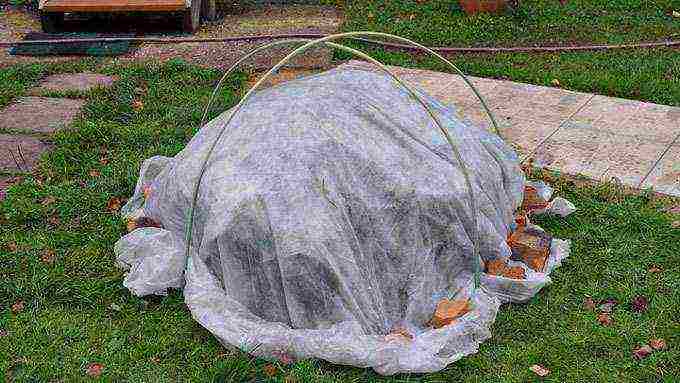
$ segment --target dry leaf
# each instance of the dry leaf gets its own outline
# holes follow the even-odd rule
[[[143,191],[144,199],[147,200],[148,200],[152,193],[152,189],[150,185],[144,185],[142,191]]]
[[[41,201],[41,205],[45,207],[46,207],[56,202],[56,198],[53,196],[48,196]]]
[[[604,312],[599,314],[598,314],[597,318],[598,322],[604,326],[610,326],[613,322],[613,321],[610,316],[609,313]]]
[[[11,306],[11,310],[13,314],[17,314],[23,311],[25,307],[24,301],[17,301]]]
[[[651,273],[659,273],[663,271],[661,268],[654,266],[652,266],[648,271]]]
[[[128,232],[132,232],[133,231],[137,228],[136,224],[135,219],[128,219],[127,221],[126,228]]]
[[[56,255],[55,251],[51,249],[44,249],[41,255],[41,261],[48,264],[52,264],[54,262]]]
[[[94,169],[91,169],[88,174],[90,175],[90,177],[96,178],[100,176],[101,174],[98,170]]]
[[[140,100],[134,100],[132,103],[132,107],[135,111],[139,111],[143,109],[144,105],[142,101]]]
[[[676,220],[671,223],[671,228],[680,228],[680,220]]]
[[[109,160],[105,157],[101,157],[99,161],[99,163],[103,165],[107,165],[109,162]]]
[[[643,359],[649,355],[653,352],[653,349],[648,345],[644,345],[639,348],[633,350],[633,354],[635,358],[639,359]]]
[[[86,368],[86,374],[91,377],[98,377],[102,374],[104,367],[102,364],[98,363],[90,363]]]
[[[532,365],[529,369],[537,375],[541,377],[544,377],[550,374],[550,370],[540,365]]]
[[[596,305],[592,298],[590,297],[586,297],[584,300],[583,304],[586,309],[592,311],[595,309]]]
[[[110,212],[117,212],[121,207],[121,202],[119,198],[117,197],[112,197],[107,203],[107,208],[106,210]]]
[[[17,242],[11,241],[6,246],[9,252],[13,252],[12,253],[17,251],[18,247],[16,243]]]
[[[560,83],[558,79],[553,79],[551,82],[552,85],[558,87],[560,86]]]
[[[276,375],[278,370],[277,369],[273,364],[266,364],[263,368],[264,373],[269,377],[272,377]]]
[[[651,339],[649,343],[652,349],[659,351],[660,350],[664,350],[666,347],[667,346],[665,340],[663,339]]]
[[[156,364],[158,364],[160,362],[160,358],[156,357],[152,357],[151,359],[150,357],[150,362]]]
[[[642,296],[638,296],[633,299],[631,303],[631,307],[634,312],[643,312],[647,310],[648,306],[648,301],[646,297]]]
[[[60,220],[58,216],[56,215],[52,215],[54,216],[50,216],[47,221],[48,221],[51,225],[56,226],[60,224]]]

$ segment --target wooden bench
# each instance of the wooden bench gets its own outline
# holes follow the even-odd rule
[[[58,30],[63,22],[64,17],[64,13],[102,13],[125,12],[184,12],[184,17],[183,29],[187,32],[192,33],[200,26],[201,9],[203,0],[191,0],[191,5],[188,7],[185,0],[44,0],[40,2],[41,21],[44,32],[54,32]],[[205,0],[206,4],[210,3],[214,4],[215,1]]]

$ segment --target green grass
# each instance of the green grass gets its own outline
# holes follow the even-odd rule
[[[118,215],[105,209],[109,198],[131,196],[141,161],[153,155],[175,155],[195,132],[206,100],[219,73],[174,61],[164,64],[110,65],[101,60],[81,60],[69,63],[22,65],[0,69],[0,107],[22,95],[46,74],[92,70],[120,76],[113,88],[66,96],[88,98],[84,114],[71,128],[54,136],[56,149],[43,159],[38,172],[12,188],[0,206],[0,328],[0,380],[27,382],[89,380],[84,369],[91,362],[105,365],[102,380],[143,382],[192,381],[268,381],[262,369],[267,362],[225,349],[192,319],[177,290],[165,297],[135,298],[122,286],[123,272],[114,265],[113,244],[126,231]],[[539,223],[557,237],[573,240],[573,255],[553,274],[553,282],[526,305],[504,305],[492,329],[493,337],[480,346],[480,351],[453,364],[439,374],[381,377],[368,370],[339,366],[315,360],[280,367],[272,382],[514,382],[539,381],[527,368],[538,363],[553,371],[544,381],[561,382],[674,382],[680,380],[680,246],[680,230],[670,228],[674,217],[660,209],[668,203],[649,194],[627,195],[613,185],[584,186],[549,174],[535,174],[550,181],[560,195],[571,199],[580,210],[568,218],[540,218]],[[516,15],[465,17],[448,2],[427,0],[421,5],[406,1],[356,2],[348,5],[345,29],[373,29],[396,33],[433,45],[478,45],[655,40],[678,31],[678,22],[665,16],[673,1],[571,2],[563,9],[556,1],[526,1]],[[637,50],[621,52],[542,54],[459,55],[453,58],[467,73],[544,84],[556,78],[568,88],[680,105],[680,61],[676,50]],[[613,311],[613,326],[605,327],[596,322],[596,314],[581,307],[586,295],[598,300],[613,298],[620,302]],[[376,56],[392,63],[440,69],[433,61],[400,53],[372,50]],[[211,116],[235,103],[246,78],[241,73],[230,80]],[[631,355],[632,349],[654,338],[665,338],[669,348],[638,362]],[[628,302],[637,294],[650,298],[648,311],[633,313]],[[25,302],[24,311],[14,315],[9,306],[20,300]],[[53,263],[42,262],[41,255],[52,249],[56,255]],[[396,15],[415,13],[414,21],[396,21]],[[142,100],[144,108],[137,111],[131,107],[134,100]],[[647,272],[653,266],[663,269],[661,273]]]
[[[523,0],[517,11],[499,15],[482,14],[468,17],[458,9],[457,1],[447,0],[420,1],[410,0],[382,0],[378,1],[350,1],[346,7],[343,30],[373,30],[400,35],[429,46],[499,46],[611,44],[658,41],[666,39],[680,39],[680,18],[671,17],[672,9],[680,9],[678,2],[671,0],[623,0],[611,1],[569,0],[564,7],[556,0]],[[680,106],[680,49],[638,49],[618,51],[527,54],[523,53],[475,54],[458,54],[450,56],[454,63],[470,74],[550,86],[552,79],[559,79],[562,88]],[[411,53],[387,52],[380,48],[362,47],[389,64],[440,70],[446,69],[432,60]],[[339,53],[337,58],[348,58]]]
[[[255,360],[242,353],[227,351],[191,318],[178,291],[165,297],[135,298],[122,286],[123,272],[114,266],[113,244],[125,231],[118,215],[105,210],[109,198],[130,196],[141,160],[153,155],[175,155],[195,132],[200,112],[219,73],[172,61],[162,65],[103,66],[100,71],[121,76],[112,89],[89,92],[84,116],[55,137],[56,149],[42,161],[40,176],[27,177],[24,182],[13,187],[0,207],[3,230],[0,239],[0,328],[8,333],[0,338],[0,377],[17,381],[88,380],[83,369],[92,362],[104,364],[103,378],[108,381],[248,381],[267,378],[262,369],[266,361]],[[558,237],[574,240],[573,256],[554,274],[554,283],[525,305],[503,306],[493,329],[493,338],[482,345],[479,354],[464,358],[440,373],[383,378],[368,370],[337,366],[320,361],[305,361],[282,367],[271,381],[326,382],[400,382],[487,381],[520,382],[536,379],[527,368],[536,362],[553,370],[547,381],[672,381],[680,375],[676,362],[680,356],[680,326],[677,315],[680,309],[680,231],[670,229],[671,216],[660,211],[661,203],[648,195],[625,196],[611,186],[578,187],[563,177],[552,180],[559,194],[574,201],[580,210],[568,219],[544,218],[538,222]],[[597,300],[613,298],[620,302],[613,313],[614,325],[606,328],[597,323],[594,313],[581,308],[586,294]],[[8,89],[27,89],[44,74],[57,71],[53,66],[35,66],[4,69],[0,73],[28,73],[4,86],[3,94],[12,94]],[[654,338],[665,338],[670,348],[639,362],[630,357],[632,348]],[[246,76],[240,74],[229,83],[212,115],[235,103]],[[634,314],[627,303],[637,294],[650,297],[649,311]],[[51,265],[40,260],[45,250],[54,250],[57,256]],[[9,307],[18,300],[25,301],[25,310],[15,315]],[[142,99],[145,108],[137,112],[130,107],[134,99]],[[664,269],[660,274],[647,273],[651,265]],[[97,178],[89,174],[94,169],[101,173]],[[43,204],[51,196],[56,202]]]

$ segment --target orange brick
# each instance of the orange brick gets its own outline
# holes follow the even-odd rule
[[[435,328],[439,328],[451,324],[458,318],[470,311],[470,305],[468,300],[454,300],[444,299],[438,303],[438,304],[432,319],[431,320],[431,325]]]
[[[486,273],[493,275],[502,275],[504,271],[507,267],[506,261],[505,261],[501,259],[495,259],[488,262],[485,263]]]
[[[389,334],[385,336],[385,340],[409,340],[409,341],[413,339],[413,335],[403,326],[400,325],[393,327]]]
[[[508,243],[513,253],[513,255],[520,259],[531,268],[536,271],[543,271],[547,259],[549,255],[552,238],[548,235],[542,232],[520,228],[511,235]]]
[[[525,279],[525,273],[524,269],[520,266],[508,266],[504,271],[502,275],[505,277],[515,279]]]
[[[548,203],[545,199],[540,196],[537,189],[532,186],[527,185],[524,189],[524,199],[522,205],[522,211],[529,211],[542,209],[547,207]]]

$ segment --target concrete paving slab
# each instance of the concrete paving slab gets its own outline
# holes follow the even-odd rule
[[[619,135],[629,136],[660,143],[670,144],[680,132],[680,108],[669,106],[595,95],[589,104],[571,118],[569,122],[573,126],[607,131]]]
[[[73,99],[59,98],[33,97],[23,97],[18,99],[12,104],[0,111],[0,129],[37,133],[51,133],[61,129],[69,125],[79,113],[86,101]]]
[[[59,74],[51,75],[42,80],[37,86],[31,90],[31,93],[38,94],[48,91],[74,91],[85,92],[100,87],[110,87],[116,79],[114,76],[110,76],[94,73],[76,73],[74,74]]]
[[[0,171],[12,173],[27,172],[32,171],[39,159],[41,154],[50,149],[50,145],[45,143],[36,137],[25,135],[20,135],[0,134]]]
[[[675,145],[671,145],[651,171],[649,175],[641,185],[642,188],[651,188],[656,191],[662,193],[680,197],[680,140],[678,140]]]
[[[503,137],[524,155],[530,154],[535,164],[570,174],[579,174],[602,181],[615,178],[629,187],[651,186],[664,193],[680,195],[680,139],[676,139],[680,134],[680,108],[637,101],[499,80],[470,77],[470,81],[477,86],[495,115]],[[421,88],[444,103],[455,107],[461,120],[489,130],[490,123],[480,104],[460,77],[452,74],[395,67],[388,67],[404,80]],[[378,70],[373,66],[364,62],[350,61],[342,66]]]

